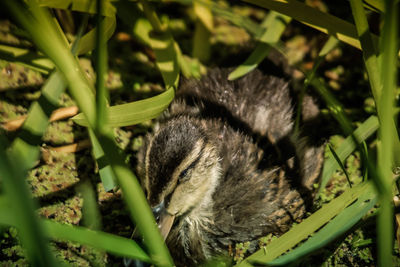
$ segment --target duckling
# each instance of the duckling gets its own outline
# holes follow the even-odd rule
[[[307,200],[312,190],[312,184],[317,181],[322,165],[322,145],[312,146],[307,138],[294,133],[293,107],[289,83],[283,79],[275,76],[267,75],[256,69],[238,80],[228,81],[229,69],[211,69],[200,81],[192,79],[183,80],[174,100],[159,122],[158,128],[146,136],[144,144],[138,154],[138,173],[149,202],[157,218],[161,232],[172,255],[178,266],[191,266],[199,264],[219,255],[226,255],[230,247],[234,247],[236,243],[251,241],[252,250],[256,247],[257,239],[270,233],[279,235],[287,231],[293,222],[299,222],[305,215],[307,208]]]

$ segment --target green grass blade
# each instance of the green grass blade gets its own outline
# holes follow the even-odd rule
[[[173,99],[175,94],[172,88],[156,96],[142,100],[120,105],[112,106],[108,108],[108,117],[107,122],[109,127],[120,127],[132,125],[140,123],[144,121],[158,117],[168,106]],[[82,126],[89,126],[83,114],[79,114],[72,118],[74,122]]]
[[[95,158],[98,165],[99,170],[99,174],[105,191],[109,191],[116,187],[116,179],[114,174],[109,163],[104,160],[105,158],[103,149],[98,140],[96,136],[90,128],[89,129],[89,134],[92,146],[92,150]]]
[[[94,53],[94,59],[96,75],[96,112],[95,131],[102,132],[107,119],[108,118],[106,106],[109,98],[108,92],[105,86],[105,79],[107,72],[107,42],[104,30],[105,26],[105,23],[101,15],[104,8],[103,4],[103,0],[97,0],[97,14],[96,47]]]
[[[101,125],[98,123],[105,119],[106,96],[105,91],[105,68],[107,57],[106,53],[101,50],[105,50],[103,43],[105,43],[104,22],[101,17],[103,10],[103,3],[97,3],[97,39],[96,38],[97,44],[95,52],[97,56],[96,61],[97,65],[96,85],[98,86],[97,91],[97,104],[101,102],[101,105],[97,105],[96,127],[101,130]],[[97,203],[96,195],[89,180],[85,179],[78,185],[77,190],[81,193],[83,200],[82,215],[83,213],[83,223],[91,229],[96,230],[101,229],[101,225],[100,212]],[[113,176],[107,175],[110,171],[108,173],[104,173],[103,168],[99,166],[99,171],[102,182],[108,186],[109,183],[113,183],[112,186],[115,186]],[[100,144],[94,144],[93,139],[95,136],[90,129],[89,133],[97,163],[100,165],[98,161],[99,158],[96,149],[102,152]],[[82,24],[80,29],[82,30],[87,27],[88,17],[86,15],[85,20]],[[72,49],[73,53],[79,49],[79,45],[75,42]],[[110,165],[105,167],[106,168],[110,169]]]
[[[179,74],[180,68],[178,62],[177,52],[175,48],[175,42],[169,32],[165,32],[161,33],[155,33],[150,35],[150,44],[155,54],[156,58],[156,64],[162,75],[165,85],[166,89],[173,88],[177,88],[179,80]]]
[[[193,38],[193,42],[192,55],[193,57],[198,59],[202,62],[206,62],[210,59],[211,51],[211,46],[210,41],[211,33],[213,30],[213,17],[211,11],[209,7],[209,3],[206,5],[198,1],[194,1],[193,4],[194,13],[196,14],[195,30]]]
[[[377,117],[371,116],[356,129],[353,134],[360,142],[364,141],[374,133],[376,132],[379,126],[379,122]],[[337,162],[334,158],[330,157],[325,162],[323,168],[320,187],[319,188],[319,194],[323,188],[324,189],[326,185],[332,176],[335,171],[339,166]],[[352,136],[348,136],[343,142],[336,151],[338,158],[343,161],[357,148],[357,144],[354,142],[354,138]]]
[[[393,239],[394,233],[392,220],[393,220],[392,194],[393,174],[392,172],[393,162],[399,163],[400,161],[398,146],[392,146],[399,142],[398,135],[394,120],[394,111],[395,95],[397,87],[399,37],[398,33],[399,27],[399,1],[384,0],[386,13],[383,17],[383,27],[380,42],[380,50],[381,54],[379,60],[381,78],[380,80],[383,87],[381,97],[378,105],[381,105],[379,117],[381,125],[379,135],[381,141],[381,146],[378,150],[378,176],[377,187],[379,189],[379,198],[381,205],[378,215],[377,222],[378,266],[392,266],[392,259]]]
[[[39,156],[39,145],[42,143],[41,138],[45,132],[48,125],[51,113],[58,105],[59,98],[66,87],[65,80],[59,72],[54,72],[45,83],[42,89],[42,93],[38,101],[32,103],[27,117],[17,138],[13,142],[10,149],[13,151],[18,151],[24,164],[19,167],[27,170],[33,167]]]
[[[52,0],[38,0],[38,2],[41,7],[45,7],[62,9],[93,14],[97,14],[96,6],[96,2],[89,0],[68,0],[64,1]],[[105,6],[101,13],[104,17],[102,22],[104,25],[102,32],[107,40],[111,37],[115,30],[116,26],[116,10],[114,6],[108,1],[102,1]],[[91,51],[95,48],[96,38],[96,27],[84,35],[82,36],[82,40],[79,44],[79,47],[77,51],[78,55],[84,54]]]
[[[39,148],[38,146],[41,142],[41,138],[45,131],[48,125],[48,120],[51,113],[58,105],[59,98],[66,88],[66,84],[63,76],[58,72],[54,72],[46,82],[42,89],[41,95],[38,101],[34,102],[31,106],[20,133],[9,148],[9,156],[19,158],[11,161],[17,166],[18,173],[14,173],[13,181],[15,180],[14,187],[8,197],[14,205],[18,205],[14,209],[16,217],[12,219],[16,220],[20,230],[20,235],[27,252],[32,265],[43,266],[50,266],[56,264],[50,251],[44,240],[42,228],[38,223],[34,213],[35,203],[30,198],[30,193],[25,184],[26,171],[34,165],[39,156]],[[74,45],[79,41],[79,33],[77,39]],[[19,199],[16,202],[14,198]],[[34,231],[33,235],[30,231]]]
[[[280,237],[272,241],[265,249],[261,249],[256,252],[235,266],[241,267],[246,266],[251,266],[252,263],[266,263],[281,255],[312,234],[338,214],[343,211],[346,207],[355,201],[355,200],[373,189],[373,185],[369,182],[357,185],[346,191],[340,196],[333,200],[329,203],[324,205],[317,211],[297,225],[295,225],[287,232]]]
[[[372,187],[371,189],[358,198],[356,202],[345,209],[320,230],[307,240],[307,241],[285,255],[267,263],[268,266],[286,266],[289,264],[294,262],[304,256],[320,249],[348,231],[352,227],[376,204],[377,196]]]
[[[93,50],[95,46],[95,35],[96,29],[93,29],[83,36],[78,50],[78,54],[81,55]],[[102,19],[104,24],[104,30],[105,38],[108,40],[112,36],[115,30],[116,26],[116,18],[115,16],[113,17],[105,17]]]
[[[376,12],[384,12],[385,10],[384,1],[382,0],[363,0],[363,2],[364,6]]]
[[[70,87],[69,87],[71,94],[77,102],[79,107],[84,113],[91,125],[94,125],[95,115],[95,108],[93,90],[88,82],[84,72],[81,68],[74,56],[70,52],[66,43],[65,45],[64,37],[60,35],[57,28],[54,24],[47,10],[38,7],[35,1],[28,2],[30,7],[29,11],[23,7],[18,5],[13,1],[7,1],[6,4],[11,12],[19,22],[30,34],[32,39],[38,47],[48,55],[63,74]],[[43,34],[45,31],[46,35]]]
[[[332,94],[321,80],[317,78],[313,78],[315,79],[310,80],[310,83],[317,92],[319,93],[326,103],[332,115],[338,122],[346,135],[350,135],[353,139],[357,147],[360,152],[362,162],[367,165],[369,171],[374,174],[376,173],[375,168],[369,161],[367,156],[367,152],[364,146],[360,144],[362,143],[353,133],[353,127],[351,122],[346,115],[342,106],[336,99],[333,94]],[[308,76],[307,79],[311,79]],[[371,176],[375,178],[375,175]]]
[[[73,11],[83,12],[93,14],[97,14],[96,1],[86,0],[36,0],[40,7],[45,7],[61,9],[67,9]],[[112,4],[107,0],[104,1],[104,9],[101,14],[104,16],[110,17],[115,16],[116,10]]]
[[[145,1],[140,1],[143,7],[144,12],[151,25],[153,30],[149,35],[149,39],[151,47],[155,53],[156,59],[156,64],[162,75],[165,85],[166,89],[173,88],[177,88],[179,80],[179,75],[180,71],[178,62],[178,54],[176,48],[177,45],[174,40],[171,34],[166,27],[167,26],[162,25],[155,11],[148,1],[144,0]]]
[[[56,266],[56,262],[54,257],[51,252],[47,241],[44,237],[44,229],[39,223],[39,221],[35,212],[36,206],[34,202],[32,201],[30,192],[25,181],[26,170],[20,167],[25,165],[21,154],[14,150],[6,152],[7,143],[4,136],[0,135],[0,175],[7,199],[13,206],[12,212],[8,212],[13,215],[8,217],[16,221],[16,226],[18,230],[18,235],[24,248],[28,260],[32,266]]]
[[[48,232],[51,238],[71,241],[101,249],[113,254],[120,256],[132,258],[147,262],[151,261],[150,259],[137,243],[132,240],[118,236],[103,232],[95,231],[82,227],[77,226],[65,225],[48,220],[42,220],[42,223]]]
[[[334,118],[338,121],[343,130],[346,135],[350,135],[353,131],[353,127],[350,121],[344,112],[344,109],[340,102],[339,102],[329,90],[323,82],[317,77],[316,76],[313,80],[308,77],[307,78],[314,89],[319,93],[326,103],[330,112]]]
[[[41,138],[45,132],[49,122],[49,118],[51,114],[58,106],[59,100],[67,85],[64,78],[60,72],[53,72],[43,86],[41,91],[41,95],[38,100],[33,103],[30,108],[26,119],[18,136],[13,142],[11,146],[11,151],[18,151],[24,158],[23,163],[24,161],[25,166],[21,166],[26,170],[30,169],[36,162],[39,156],[39,145],[42,143]],[[77,48],[84,25],[78,30],[77,37],[71,48],[72,53],[76,53]]]
[[[99,230],[102,228],[101,217],[100,211],[97,202],[97,196],[93,188],[92,184],[90,179],[86,179],[82,180],[78,183],[76,187],[76,191],[81,195],[83,201],[82,212],[82,219],[83,225],[92,230]]]
[[[98,136],[97,137],[103,148],[106,161],[109,162],[115,176],[118,179],[118,183],[122,189],[125,201],[135,223],[140,233],[142,234],[144,242],[149,251],[150,256],[154,262],[156,266],[173,266],[173,262],[162,237],[160,234],[152,212],[149,207],[145,196],[137,179],[130,169],[131,168],[124,163],[124,159],[118,150],[113,137],[112,131]]]
[[[10,62],[14,62],[23,65],[32,69],[40,72],[46,75],[48,75],[50,71],[54,68],[54,64],[48,59],[33,52],[28,49],[17,47],[9,46],[11,45],[0,44],[0,58],[1,58]]]
[[[350,2],[357,31],[360,41],[362,49],[363,55],[364,60],[370,83],[372,92],[376,103],[379,103],[379,99],[382,91],[382,86],[379,79],[380,77],[380,70],[378,65],[377,56],[377,50],[373,42],[367,19],[365,14],[361,0],[350,0]],[[378,110],[379,114],[379,106],[377,104]]]
[[[215,15],[223,18],[229,21],[233,24],[247,31],[257,39],[261,37],[264,32],[264,28],[259,25],[249,18],[244,16],[241,16],[235,13],[232,8],[228,5],[222,5],[216,1],[200,0],[196,0],[194,1],[200,3],[203,5],[207,6]],[[189,5],[193,3],[193,0],[175,0],[182,4]]]
[[[263,34],[265,29],[253,21],[249,18],[244,16],[239,16],[233,12],[233,10],[228,6],[223,6],[219,5],[216,1],[212,1],[210,5],[209,6],[210,8],[216,15],[221,17],[229,21],[235,25],[245,30],[250,33],[257,39],[261,38]],[[188,2],[184,0],[183,0],[182,2]]]
[[[350,23],[336,17],[330,14],[322,12],[295,0],[288,1],[270,0],[243,0],[246,2],[270,9],[288,16],[318,30],[327,34],[335,36],[338,39],[356,48],[361,49],[360,43],[357,37],[357,32],[355,26]],[[373,35],[373,41],[377,43],[377,37]]]
[[[39,219],[40,226],[45,230],[44,234],[48,239],[70,241],[89,246],[106,251],[112,254],[123,257],[127,257],[140,260],[146,262],[151,262],[151,260],[148,256],[137,243],[130,239],[99,231],[91,230],[87,228],[78,226],[63,224],[46,219]],[[0,225],[14,226],[18,225],[18,221],[14,217],[10,215],[15,208],[15,202],[11,206],[9,201],[3,197],[0,197]],[[43,266],[52,266],[50,265],[40,265]]]
[[[328,143],[329,150],[330,148],[331,153],[338,164],[344,173],[348,182],[350,189],[352,186],[352,184],[347,171],[339,157],[332,146],[329,144]]]
[[[259,63],[263,61],[265,57],[269,54],[270,46],[278,42],[282,34],[286,27],[290,22],[292,18],[282,15],[275,12],[271,11],[266,19],[268,24],[267,28],[265,32],[261,37],[259,43],[254,50],[246,60],[246,61],[229,74],[228,80],[233,80],[243,76],[257,67]]]
[[[119,17],[128,25],[133,28],[133,33],[144,43],[151,46],[155,54],[156,60],[156,64],[162,75],[166,89],[171,87],[176,89],[178,85],[180,69],[178,57],[179,53],[177,44],[165,25],[162,25],[155,11],[148,1],[139,1],[142,7],[147,19],[139,18],[136,21],[132,20],[132,14],[127,11],[132,10],[132,3],[122,1],[117,4]]]

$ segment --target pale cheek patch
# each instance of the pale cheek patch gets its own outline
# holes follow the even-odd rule
[[[167,209],[169,213],[178,216],[197,206],[204,205],[209,205],[209,202],[217,184],[220,174],[220,169],[218,159],[210,160],[210,158],[215,158],[215,155],[210,155],[215,151],[211,147],[206,148],[200,161],[197,167],[192,174],[190,180],[177,186],[174,191]]]

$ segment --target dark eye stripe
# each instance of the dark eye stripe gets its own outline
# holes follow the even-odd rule
[[[194,168],[200,160],[200,159],[202,155],[202,151],[201,151],[198,157],[187,167],[180,173],[179,178],[179,182],[180,182],[184,181],[187,175],[188,171]]]

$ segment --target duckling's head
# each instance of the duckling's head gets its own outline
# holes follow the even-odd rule
[[[149,203],[159,218],[159,224],[165,239],[175,218],[186,215],[196,208],[209,202],[218,182],[220,174],[220,166],[218,153],[216,147],[208,137],[206,131],[200,122],[188,117],[179,117],[169,121],[163,125],[153,134],[148,136],[142,150],[139,154],[139,170]]]

